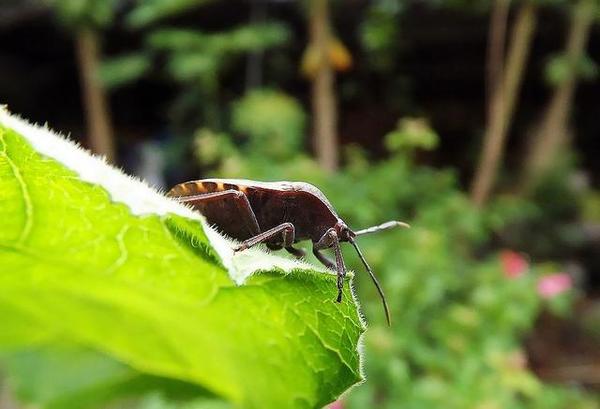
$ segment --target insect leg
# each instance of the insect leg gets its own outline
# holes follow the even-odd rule
[[[318,250],[315,248],[313,248],[313,253],[315,256],[322,264],[331,269],[336,269],[336,264],[324,255],[322,254],[320,250]]]
[[[305,253],[303,249],[298,249],[292,246],[287,246],[289,247],[285,247],[285,250],[291,254],[298,258],[302,258],[305,257]],[[273,250],[279,250],[284,249],[283,244],[279,244],[271,243],[267,242],[266,245],[268,249]]]
[[[228,199],[232,199],[240,212],[244,217],[241,218],[245,223],[249,233],[253,236],[260,234],[260,227],[246,195],[242,192],[235,190],[225,190],[225,191],[206,193],[194,195],[173,197],[178,201],[184,203],[189,203],[193,206],[203,203]]]
[[[270,242],[266,243],[266,247],[270,250],[275,251],[283,249],[283,247],[281,244],[269,243]]]
[[[335,266],[337,273],[337,284],[338,294],[336,300],[339,304],[342,299],[342,294],[344,279],[346,275],[346,270],[337,234],[333,228],[325,233],[318,242],[313,245],[313,252],[320,261],[327,266],[327,263],[334,264],[325,257],[318,251],[325,248],[333,247],[336,261]]]
[[[295,233],[295,229],[292,223],[287,222],[279,225],[264,232],[258,234],[244,241],[238,246],[234,248],[234,252],[241,251],[252,247],[258,244],[263,243],[269,240],[277,235],[281,233],[283,236],[283,241],[284,247],[289,247],[294,243]]]
[[[298,258],[302,258],[305,257],[305,251],[301,249],[295,248],[292,246],[285,247],[285,249],[288,252]]]

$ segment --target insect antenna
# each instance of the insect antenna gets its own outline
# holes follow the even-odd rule
[[[388,222],[375,226],[374,226],[360,230],[354,232],[356,236],[377,232],[393,228],[398,227],[410,228],[410,225],[406,223],[398,221],[388,221]]]
[[[391,321],[390,314],[388,306],[385,295],[377,279],[371,269],[355,241],[350,237],[349,241],[356,250],[362,262],[366,268],[381,298],[388,326],[391,326]]]

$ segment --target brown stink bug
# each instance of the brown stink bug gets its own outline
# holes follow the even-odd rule
[[[348,242],[352,244],[374,283],[381,297],[387,321],[390,325],[390,314],[383,290],[361,252],[355,241],[355,237],[399,226],[408,227],[404,222],[392,221],[358,231],[351,230],[337,214],[330,203],[321,191],[311,184],[299,182],[259,182],[248,180],[220,179],[205,179],[178,184],[169,191],[168,195],[181,202],[189,204],[203,214],[208,222],[230,237],[242,241],[233,251],[241,251],[264,242],[271,250],[285,249],[296,257],[304,257],[304,252],[300,249],[293,247],[294,243],[305,240],[311,240],[313,244],[313,253],[319,261],[329,268],[337,270],[337,303],[342,301],[342,291],[346,270],[339,242]],[[335,262],[328,259],[320,251],[332,247],[335,255]]]

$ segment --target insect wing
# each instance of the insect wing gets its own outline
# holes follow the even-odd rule
[[[202,213],[207,220],[209,224],[216,228],[218,231],[238,240],[245,240],[259,233],[254,217],[253,213],[251,213],[249,207],[244,206],[244,202],[232,196],[226,196],[215,200],[204,200],[200,198],[197,200],[187,202],[192,207]]]

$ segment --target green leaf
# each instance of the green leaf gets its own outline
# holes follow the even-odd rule
[[[187,52],[200,52],[216,56],[222,55],[227,53],[231,54],[260,51],[268,48],[283,45],[290,37],[289,30],[283,24],[275,22],[256,24],[249,24],[231,29],[227,31],[215,33],[206,33],[198,30],[171,28],[159,29],[149,35],[148,42],[151,47],[161,50]]]
[[[167,65],[169,71],[174,78],[183,82],[187,81],[194,82],[201,78],[213,79],[216,74],[219,61],[210,55],[199,53],[176,53],[171,56]]]
[[[112,22],[118,3],[116,0],[49,0],[48,2],[54,10],[59,20],[66,26],[73,29],[92,28],[100,29],[106,27]]]
[[[128,16],[128,23],[133,27],[140,28],[153,23],[159,20],[188,11],[210,2],[211,0],[147,0],[143,2],[139,2],[139,4]]]
[[[158,29],[150,34],[147,41],[150,46],[159,50],[172,51],[192,51],[190,50],[201,51],[205,47],[210,35],[196,30],[174,28]]]
[[[301,106],[295,99],[281,92],[267,89],[259,89],[250,92],[233,104],[232,115],[232,126],[235,130],[250,137],[251,149],[258,152],[261,157],[279,158],[290,157],[299,150],[303,141],[305,122],[305,116]]]
[[[99,74],[101,80],[105,87],[110,88],[114,88],[136,81],[148,71],[151,67],[151,58],[143,53],[133,53],[112,58],[102,62]]]
[[[159,394],[164,397],[180,400],[195,400],[199,398],[215,400],[209,393],[195,385],[181,381],[139,373],[126,365],[112,359],[105,355],[89,349],[72,345],[49,345],[14,351],[0,355],[0,362],[9,375],[7,381],[12,387],[13,392],[18,399],[26,403],[46,408],[76,409],[93,408],[99,405],[126,400],[130,401],[148,394],[153,395]]]
[[[436,148],[438,144],[439,138],[437,134],[430,126],[426,120],[422,118],[407,118],[399,119],[396,130],[392,131],[385,137],[386,147],[391,151],[412,150],[416,148],[427,150],[432,150]]]
[[[44,128],[36,128],[0,110],[0,316],[4,317],[0,332],[0,352],[40,344],[75,344],[96,351],[141,373],[186,381],[200,386],[237,406],[246,408],[321,407],[361,380],[357,345],[363,329],[352,294],[347,286],[343,304],[335,304],[335,276],[320,269],[253,249],[233,255],[230,242],[202,224],[202,217],[126,176]]]
[[[547,83],[553,86],[559,86],[565,82],[573,78],[580,78],[583,80],[591,80],[597,77],[598,71],[597,65],[589,56],[585,55],[575,61],[571,61],[567,55],[561,54],[552,57],[546,65],[545,70],[545,78]]]

